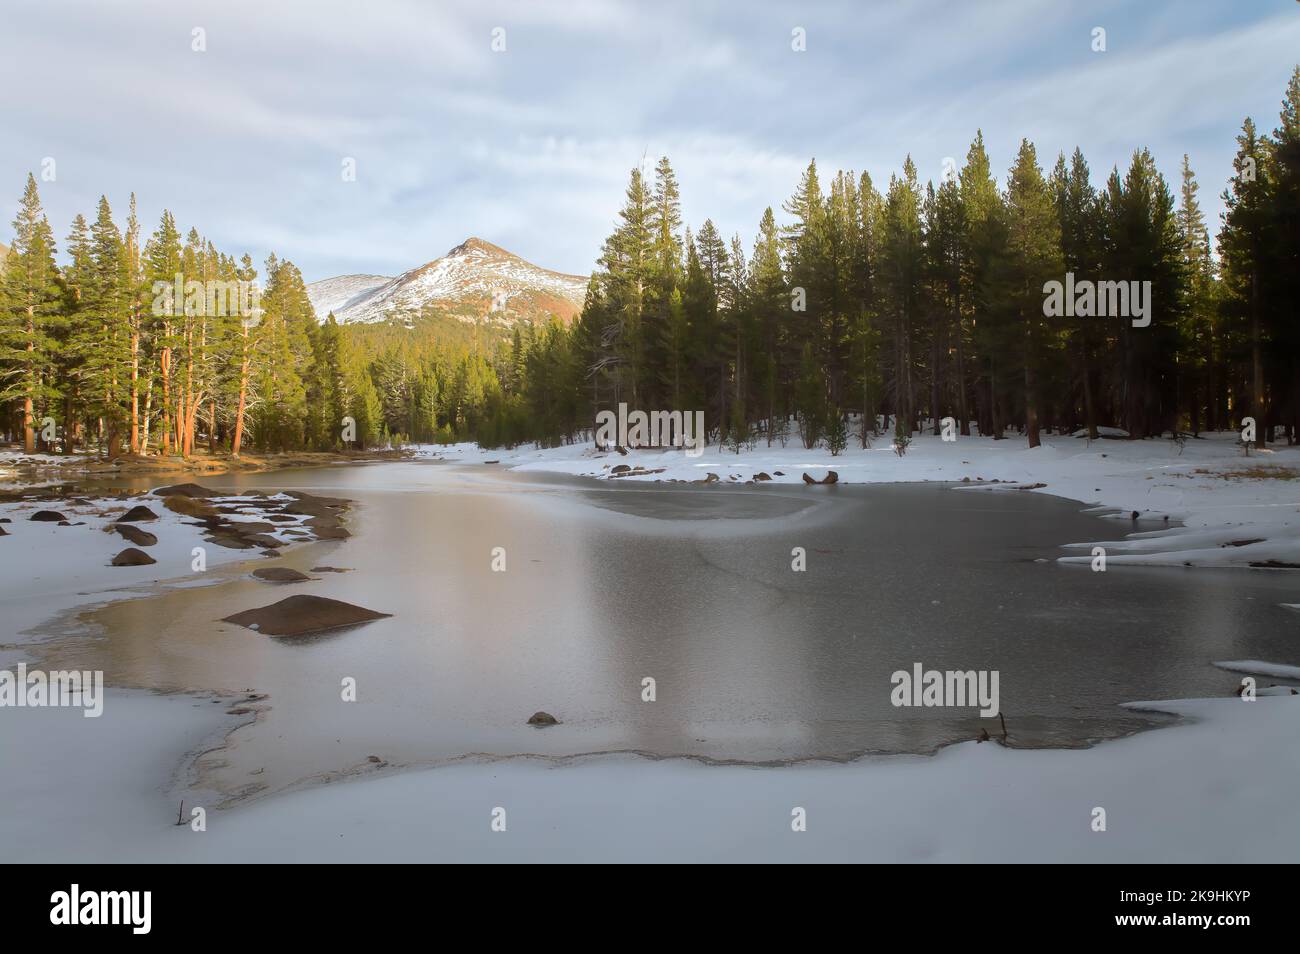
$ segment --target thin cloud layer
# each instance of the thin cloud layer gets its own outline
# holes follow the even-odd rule
[[[807,10],[772,1],[722,7],[676,1],[651,6],[606,0],[559,3],[223,3],[134,2],[110,5],[74,0],[9,17],[0,44],[8,81],[0,85],[6,131],[0,158],[0,213],[11,220],[25,175],[53,156],[58,179],[42,184],[43,199],[60,237],[77,212],[89,213],[103,191],[121,214],[133,189],[149,228],[165,205],[230,252],[289,256],[312,279],[353,272],[396,274],[478,234],[552,269],[588,273],[616,216],[629,169],[646,159],[669,154],[681,180],[685,217],[695,227],[709,216],[726,235],[740,231],[748,246],[760,213],[788,197],[811,156],[825,169],[867,170],[882,185],[911,153],[923,178],[939,178],[945,157],[962,158],[977,127],[983,129],[996,169],[1006,169],[1022,136],[1035,141],[1045,162],[1079,144],[1099,177],[1138,147],[1149,146],[1170,178],[1188,152],[1212,217],[1230,168],[1235,134],[1247,114],[1266,130],[1275,127],[1279,93],[1300,55],[1300,7],[1288,0],[1236,5],[1194,1],[1160,12],[1112,2],[1077,11],[1042,0],[957,5],[824,3]],[[1107,52],[1092,52],[1092,29],[1106,29]],[[791,30],[806,30],[807,52],[791,50]],[[356,160],[356,182],[340,176],[344,158]],[[505,51],[491,50],[495,28],[504,28]],[[205,52],[192,50],[194,29],[204,30]]]

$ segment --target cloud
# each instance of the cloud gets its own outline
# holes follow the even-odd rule
[[[73,0],[8,13],[0,53],[11,79],[0,87],[6,134],[0,157],[0,213],[10,220],[27,171],[54,155],[60,176],[41,190],[58,235],[104,191],[121,213],[133,189],[150,226],[165,205],[231,253],[291,257],[310,279],[348,272],[398,273],[478,234],[550,268],[587,273],[616,217],[629,169],[644,156],[670,155],[681,182],[685,218],[696,227],[709,216],[726,236],[738,230],[749,244],[764,206],[778,208],[813,155],[826,175],[841,167],[869,171],[881,186],[911,153],[924,178],[938,178],[944,156],[963,157],[976,128],[983,128],[996,169],[1005,170],[1022,135],[1035,140],[1044,163],[1080,144],[1098,176],[1146,145],[1169,176],[1189,152],[1211,217],[1230,164],[1237,127],[1248,112],[1269,130],[1300,43],[1300,20],[1292,3],[1236,5],[1190,0],[1171,12],[1116,2],[1077,8],[1047,0],[862,4],[845,0],[798,6],[773,0],[727,4],[575,0],[563,3],[370,1],[193,4],[145,0],[110,5]],[[1091,52],[1091,29],[1107,29],[1108,52]],[[791,29],[807,31],[807,52],[791,50]],[[506,53],[490,49],[495,26],[506,29]],[[194,28],[206,29],[207,52],[191,50]],[[355,183],[339,176],[345,156],[356,161]]]

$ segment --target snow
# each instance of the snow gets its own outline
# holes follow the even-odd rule
[[[307,284],[308,295],[317,318],[323,322],[332,311],[338,319],[339,314],[347,308],[361,303],[369,294],[392,280],[389,276],[357,274],[334,277]]]
[[[1185,723],[1080,750],[1026,750],[969,742],[948,747],[933,756],[872,757],[845,764],[814,762],[775,767],[717,766],[684,759],[651,760],[629,755],[464,761],[412,772],[385,771],[221,809],[209,793],[187,793],[167,769],[232,721],[206,700],[112,691],[92,732],[75,709],[12,710],[20,719],[0,718],[0,738],[15,770],[0,773],[0,854],[5,861],[314,862],[381,861],[577,861],[1224,862],[1292,862],[1300,851],[1294,792],[1300,777],[1300,696],[1135,703],[1182,716]],[[207,831],[174,825],[180,798],[207,811]],[[807,831],[792,831],[792,810],[806,810]],[[505,808],[506,831],[491,830],[493,811]],[[1105,810],[1106,831],[1092,830],[1097,808]],[[95,779],[94,798],[85,797],[87,779]]]
[[[1215,665],[1228,671],[1254,675],[1266,676],[1300,682],[1300,667],[1266,662],[1258,660],[1237,660],[1231,661],[1216,662]]]

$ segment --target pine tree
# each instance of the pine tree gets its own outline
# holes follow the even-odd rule
[[[25,191],[13,224],[14,238],[5,266],[0,292],[0,365],[4,370],[0,382],[0,399],[7,401],[17,398],[22,401],[22,426],[25,453],[34,453],[36,438],[35,405],[54,395],[51,380],[53,340],[50,333],[59,311],[60,290],[53,233],[41,207],[35,177],[29,174]]]
[[[160,432],[161,452],[165,457],[171,453],[174,438],[172,417],[173,383],[172,363],[177,344],[176,329],[184,307],[184,298],[180,235],[171,212],[163,211],[159,225],[145,245],[144,269],[153,297],[150,320],[147,327],[157,359],[161,393],[161,413]],[[182,291],[177,295],[176,286],[179,281]]]
[[[1272,314],[1273,368],[1275,401],[1279,404],[1277,418],[1284,416],[1289,442],[1293,444],[1300,440],[1300,293],[1300,66],[1296,66],[1290,79],[1283,100],[1278,125],[1272,137],[1273,197],[1272,267],[1275,280],[1273,295],[1277,305]]]
[[[788,412],[788,405],[780,398],[791,376],[790,369],[782,359],[787,349],[784,341],[790,310],[790,301],[781,259],[780,240],[772,209],[768,207],[761,218],[749,269],[750,283],[749,298],[761,352],[765,357],[760,366],[754,369],[759,378],[758,387],[767,424],[766,432],[767,444],[771,447],[778,421]]]
[[[1063,279],[1060,225],[1049,188],[1038,165],[1034,145],[1023,139],[1016,161],[1008,176],[1007,199],[1008,248],[1011,256],[1012,304],[1022,329],[1023,343],[1020,359],[1024,369],[1025,429],[1030,449],[1040,445],[1039,377],[1054,340],[1060,333],[1043,326],[1043,290],[1045,282]]]
[[[1215,361],[1215,279],[1208,232],[1197,197],[1198,187],[1188,156],[1184,153],[1181,174],[1180,199],[1177,217],[1183,264],[1188,283],[1188,306],[1181,331],[1184,348],[1179,357],[1180,405],[1184,398],[1189,408],[1189,425],[1193,434],[1200,433],[1202,408],[1208,409],[1210,430],[1217,429]]]
[[[88,343],[84,365],[87,393],[93,413],[98,421],[101,453],[109,457],[116,452],[120,438],[129,428],[125,404],[128,386],[130,355],[130,338],[128,325],[127,263],[122,235],[115,223],[106,197],[101,196],[95,221],[90,227],[90,263],[88,280],[83,290],[83,332]]]

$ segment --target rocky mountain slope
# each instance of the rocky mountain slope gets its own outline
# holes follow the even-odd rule
[[[472,237],[439,258],[392,279],[371,275],[342,276],[311,283],[307,287],[315,310],[322,321],[331,310],[341,323],[373,323],[392,319],[407,320],[423,314],[448,315],[469,322],[484,320],[509,327],[519,320],[535,321],[554,315],[567,323],[575,318],[583,305],[587,278],[546,270],[482,239]]]

